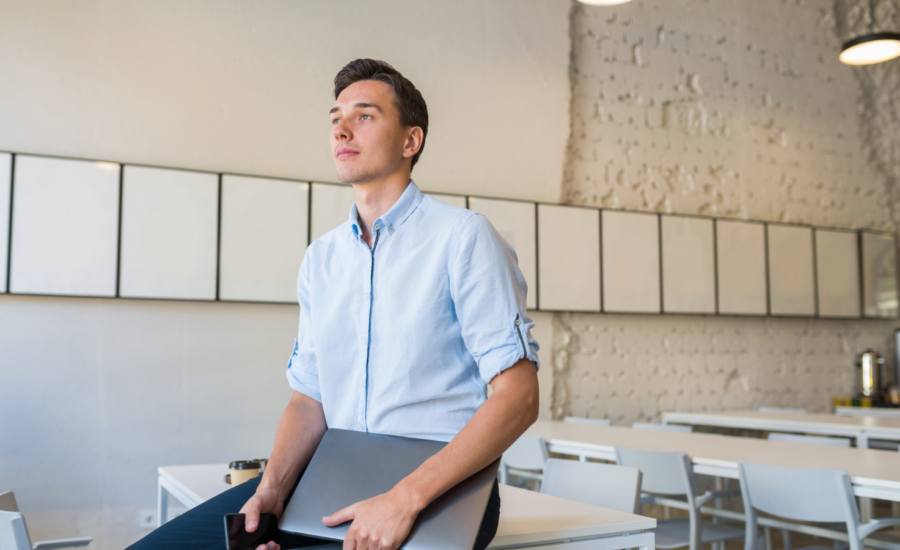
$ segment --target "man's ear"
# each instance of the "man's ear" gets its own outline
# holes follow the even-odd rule
[[[424,133],[420,127],[416,126],[409,129],[404,146],[403,155],[404,158],[411,158],[421,149],[424,138]]]

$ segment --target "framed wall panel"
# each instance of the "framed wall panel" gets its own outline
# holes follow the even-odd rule
[[[876,318],[895,318],[898,314],[897,249],[895,234],[868,231],[861,231],[864,316]]]
[[[756,315],[767,315],[766,254],[765,247],[765,227],[763,223],[720,220],[716,220],[717,281],[718,309],[719,314]]]
[[[538,308],[544,310],[575,311],[601,311],[600,276],[600,213],[597,209],[538,204],[538,281],[539,287]]]
[[[119,189],[120,165],[113,163],[17,155],[14,180],[13,214],[9,290],[17,293],[98,296],[115,297],[118,250]]]
[[[603,269],[602,280],[603,310],[609,312],[627,312],[660,313],[660,277],[659,216],[655,214],[636,213],[605,210],[601,213],[602,227],[602,261]]]
[[[813,241],[813,229],[808,227],[773,224],[767,224],[769,294],[769,311],[771,315],[812,316],[816,315],[816,304]]]
[[[218,178],[216,174],[125,165],[123,176],[120,284],[121,297],[215,300],[216,296],[218,202]]]
[[[12,156],[10,153],[0,153],[0,293],[6,292],[7,288],[8,254],[10,214],[11,186]]]
[[[537,308],[536,251],[535,203],[469,197],[469,208],[486,216],[498,232],[513,248],[517,253],[519,267],[528,285],[526,308],[533,309]]]
[[[220,239],[219,299],[229,300],[295,303],[298,271],[307,247],[308,233],[309,184],[301,182],[228,175],[222,175]]]
[[[694,217],[662,215],[661,223],[663,311],[667,313],[693,313],[712,314],[716,312],[715,295],[715,252],[714,223],[712,219]]]
[[[861,317],[860,294],[858,233],[850,231],[815,229],[815,234],[817,273],[818,313],[820,317]]]
[[[449,205],[454,206],[465,209],[467,208],[466,197],[462,196],[442,194],[432,193],[424,193],[430,196],[437,200]]]
[[[311,187],[311,210],[310,243],[349,219],[349,212],[355,201],[352,185],[348,184],[329,184],[313,183]]]

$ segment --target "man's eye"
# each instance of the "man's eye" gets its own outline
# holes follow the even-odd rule
[[[332,125],[333,125],[337,124],[340,119],[339,118],[335,118],[333,119],[332,120]]]
[[[366,120],[371,119],[371,115],[366,114],[362,114],[364,115],[361,115],[361,119]]]

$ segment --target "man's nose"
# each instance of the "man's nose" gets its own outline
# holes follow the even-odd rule
[[[336,139],[341,140],[348,140],[352,138],[352,133],[349,127],[342,118],[337,123],[333,125],[333,135]]]

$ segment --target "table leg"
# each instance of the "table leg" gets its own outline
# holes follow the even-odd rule
[[[168,495],[168,491],[163,487],[162,483],[158,483],[158,498],[157,521],[157,525],[158,527],[167,522]]]
[[[859,504],[860,520],[864,523],[870,521],[874,516],[874,501],[870,498],[865,498],[861,497],[859,500]],[[867,433],[862,432],[856,438],[856,446],[860,449],[869,449]]]

